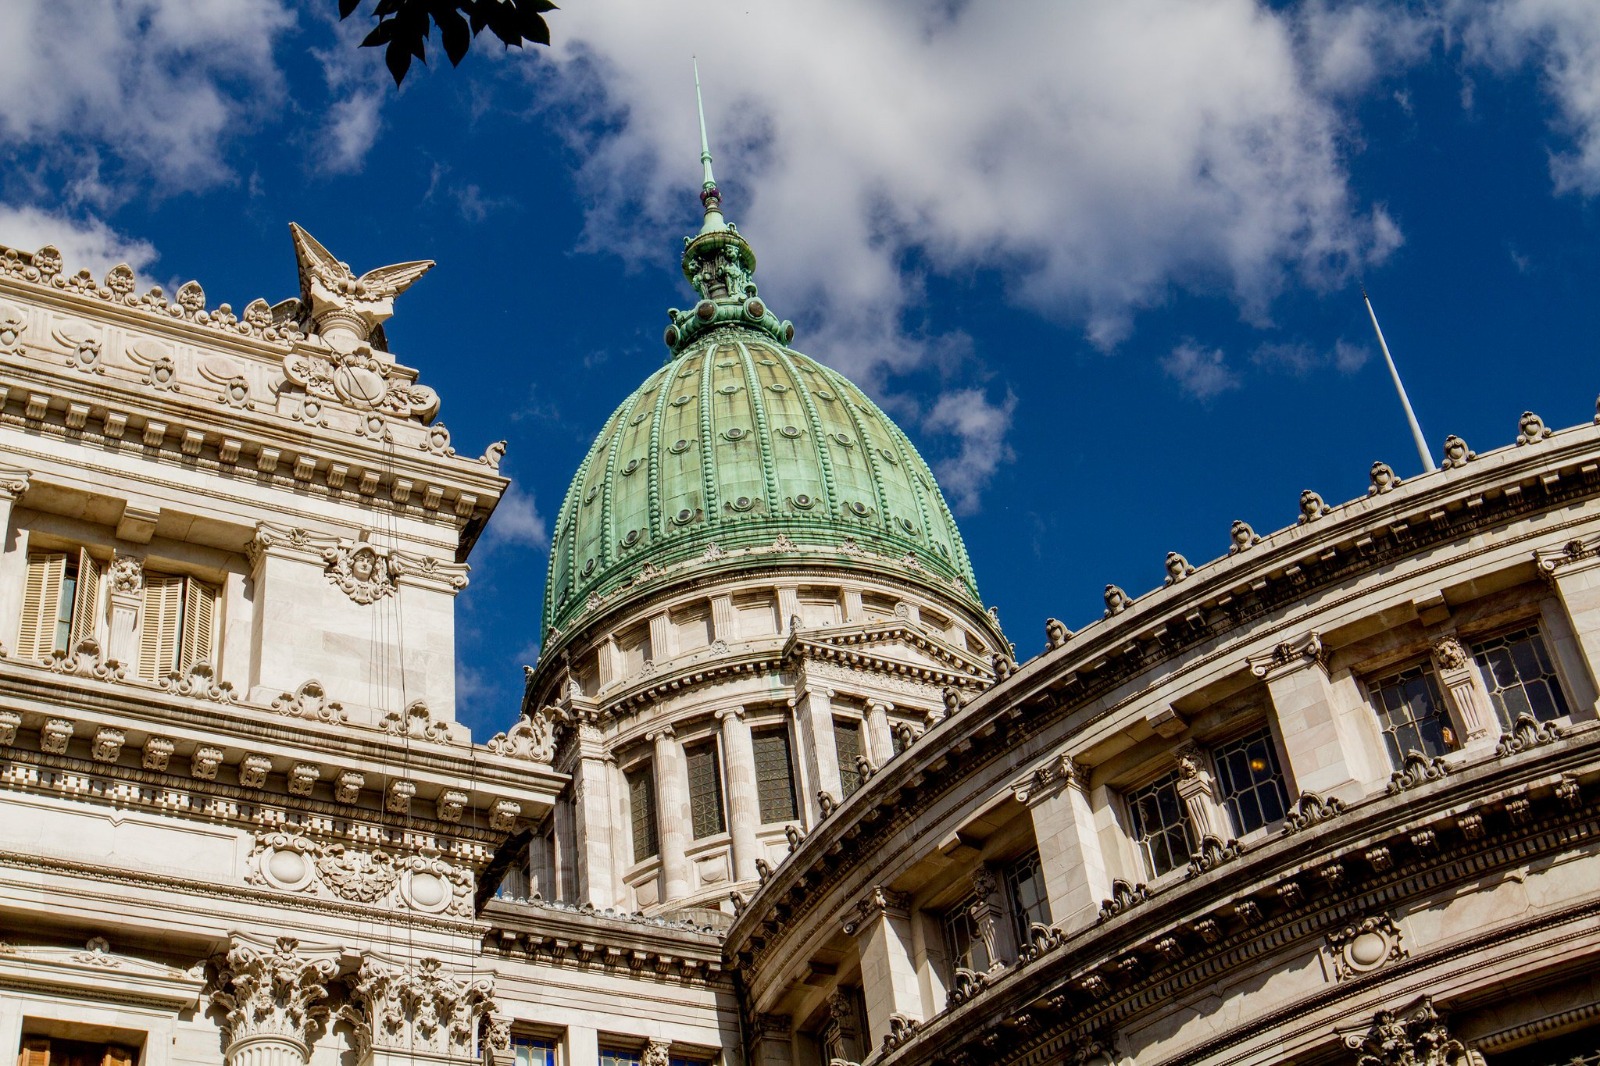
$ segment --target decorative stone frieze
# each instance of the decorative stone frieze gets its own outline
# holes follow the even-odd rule
[[[74,723],[65,719],[52,718],[46,721],[40,731],[40,745],[42,750],[50,754],[65,755],[74,732]]]
[[[1030,806],[1054,795],[1066,787],[1084,788],[1087,784],[1087,771],[1068,754],[1061,753],[1039,768],[1024,781],[1013,785],[1012,790],[1017,801]]]
[[[1446,437],[1443,447],[1443,456],[1440,464],[1441,468],[1448,470],[1461,468],[1476,457],[1476,453],[1470,449],[1464,440],[1453,434]]]
[[[396,780],[391,782],[386,793],[385,804],[386,811],[392,814],[405,815],[410,814],[411,802],[417,792],[417,786],[412,782],[404,780]]]
[[[434,718],[425,700],[418,699],[409,703],[403,711],[391,710],[378,722],[380,728],[391,735],[442,744],[450,743],[448,723]]]
[[[357,771],[344,771],[339,774],[334,787],[334,797],[336,802],[345,805],[352,805],[358,802],[360,793],[365,783],[365,775]]]
[[[849,936],[853,936],[873,918],[888,913],[903,915],[907,912],[910,901],[908,896],[880,886],[874,886],[867,896],[856,904],[842,921],[843,931]]]
[[[46,663],[52,672],[109,681],[122,681],[126,675],[124,663],[103,656],[100,642],[91,636],[80,640],[70,652],[63,649],[55,649]]]
[[[286,776],[288,791],[293,795],[304,797],[311,797],[322,773],[321,768],[314,764],[301,762],[294,765]]]
[[[532,762],[549,764],[554,756],[556,745],[553,713],[542,711],[521,718],[509,731],[495,734],[484,745],[495,755]]]
[[[10,746],[15,743],[22,721],[22,717],[18,712],[7,710],[0,710],[0,746]]]
[[[1539,443],[1552,435],[1552,430],[1546,426],[1541,417],[1532,412],[1524,412],[1518,422],[1518,435],[1515,442],[1518,446]]]
[[[438,821],[454,824],[459,823],[471,798],[465,791],[451,789],[441,791],[435,802],[435,814]]]
[[[492,977],[463,977],[450,972],[438,958],[422,957],[414,965],[368,953],[349,984],[349,1001],[339,1014],[352,1025],[358,1056],[370,1062],[374,1052],[461,1059],[472,1056],[480,1018],[494,1010]]]
[[[298,686],[293,693],[286,692],[271,701],[272,709],[286,716],[306,718],[332,723],[342,723],[349,720],[341,702],[329,699],[325,687],[317,680],[311,679]]]
[[[1131,606],[1132,602],[1123,589],[1116,585],[1107,584],[1104,591],[1105,617],[1111,617],[1121,613]]]
[[[1428,782],[1442,779],[1451,772],[1451,768],[1442,756],[1428,757],[1414,750],[1407,752],[1402,762],[1402,769],[1393,772],[1386,788],[1387,794],[1394,795]]]
[[[238,779],[240,787],[255,790],[264,788],[272,768],[272,759],[263,755],[246,755],[241,761],[238,768]]]
[[[169,738],[158,736],[149,736],[142,749],[142,767],[147,771],[163,772],[167,770],[170,758],[176,749],[175,742]]]
[[[1298,666],[1313,664],[1326,668],[1327,652],[1318,632],[1312,631],[1302,638],[1280,642],[1265,654],[1247,657],[1247,663],[1252,673],[1259,678],[1266,678],[1278,671]]]
[[[1495,747],[1495,755],[1500,758],[1507,758],[1559,740],[1562,734],[1560,727],[1554,722],[1541,723],[1527,713],[1519,715],[1511,730],[1501,736]]]
[[[1188,868],[1188,877],[1195,877],[1211,871],[1222,864],[1236,858],[1243,853],[1243,846],[1236,840],[1230,839],[1225,841],[1216,835],[1207,834],[1201,837],[1196,851],[1191,857]]]
[[[1137,905],[1150,899],[1148,888],[1142,883],[1135,884],[1119,878],[1112,881],[1111,897],[1103,901],[1099,912],[1100,920],[1104,921],[1122,914]]]
[[[135,556],[118,553],[113,558],[107,573],[108,587],[112,593],[131,594],[142,592],[144,586],[143,561]]]
[[[1574,539],[1555,549],[1537,549],[1534,554],[1539,575],[1548,582],[1553,581],[1558,571],[1579,562],[1600,559],[1600,538],[1593,538],[1588,540]]]
[[[1368,490],[1369,497],[1388,493],[1403,483],[1389,465],[1380,461],[1372,464],[1369,471],[1370,486]]]
[[[1303,525],[1316,520],[1330,513],[1332,509],[1317,492],[1307,489],[1300,494],[1299,503],[1299,516],[1297,520],[1297,524]]]
[[[1250,524],[1242,520],[1234,520],[1230,528],[1230,540],[1229,555],[1235,555],[1259,544],[1262,538],[1254,531]]]
[[[1344,801],[1336,797],[1323,797],[1311,792],[1304,792],[1287,813],[1282,831],[1284,835],[1291,835],[1332,819],[1343,813],[1345,809]]]
[[[99,727],[94,735],[91,746],[91,756],[94,761],[105,763],[115,763],[119,759],[127,737],[122,730],[111,727]]]
[[[1399,1013],[1382,1009],[1374,1017],[1371,1025],[1365,1033],[1344,1036],[1344,1046],[1354,1053],[1354,1066],[1483,1066],[1483,1057],[1452,1036],[1428,996],[1423,996],[1411,1007]]]
[[[1071,635],[1071,631],[1065,624],[1054,618],[1048,618],[1045,623],[1046,645],[1048,650],[1055,650],[1064,646]]]
[[[237,932],[227,953],[215,961],[216,983],[210,999],[224,1012],[225,1057],[230,1066],[296,1066],[309,1060],[309,1048],[326,1024],[328,984],[338,973],[340,949],[303,947],[295,938],[284,936],[271,942]]]
[[[1184,581],[1191,575],[1195,573],[1196,569],[1184,556],[1176,552],[1168,552],[1164,562],[1164,566],[1166,573],[1164,584],[1168,586]]]
[[[240,699],[229,681],[217,681],[214,668],[208,662],[200,662],[193,665],[186,674],[175,671],[169,672],[160,682],[163,689],[174,694],[219,703],[237,703]]]
[[[1349,924],[1327,935],[1326,941],[1336,980],[1343,980],[1365,974],[1406,958],[1409,954],[1403,945],[1401,930],[1388,915],[1374,915]]]
[[[388,553],[368,544],[342,544],[323,549],[326,578],[357,604],[368,605],[395,592],[395,585],[391,574]]]

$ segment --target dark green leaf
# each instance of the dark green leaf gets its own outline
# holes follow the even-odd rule
[[[348,18],[359,6],[361,0],[339,0],[340,19]]]
[[[530,10],[523,10],[522,15],[521,34],[525,39],[548,46],[551,41],[549,29],[544,19],[538,14]]]
[[[395,40],[390,42],[385,54],[385,62],[398,87],[402,83],[411,63],[411,54],[400,40]]]
[[[374,12],[374,17],[382,18],[393,15],[402,10],[405,0],[379,0]]]
[[[361,42],[361,47],[374,47],[388,43],[394,35],[395,22],[391,19],[379,23]]]
[[[437,6],[433,15],[439,27],[444,48],[452,65],[459,65],[469,49],[471,37],[467,22],[453,6],[440,10]]]

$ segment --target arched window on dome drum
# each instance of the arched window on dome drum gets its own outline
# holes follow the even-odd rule
[[[656,855],[659,849],[655,808],[655,794],[652,768],[649,763],[645,763],[626,773],[630,810],[633,845],[633,862],[641,862]]]
[[[1287,790],[1270,729],[1265,728],[1219,746],[1213,751],[1218,798],[1227,811],[1236,836],[1240,836],[1284,818],[1288,803]]]
[[[1456,740],[1433,670],[1427,665],[1416,665],[1374,682],[1370,686],[1371,697],[1378,716],[1388,755],[1395,769],[1402,769],[1406,754],[1414,750],[1427,757],[1440,756],[1456,748]]]
[[[796,820],[797,812],[789,738],[786,728],[754,731],[752,739],[761,823],[766,824],[781,823]]]
[[[696,840],[722,833],[726,828],[720,776],[720,768],[716,743],[712,741],[688,748],[685,753],[687,765],[693,835]]]
[[[1569,715],[1569,707],[1550,656],[1537,627],[1531,627],[1472,643],[1472,653],[1503,729],[1510,730],[1521,715],[1529,715],[1539,722],[1546,722]]]

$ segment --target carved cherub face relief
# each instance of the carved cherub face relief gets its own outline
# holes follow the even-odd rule
[[[352,575],[356,580],[364,582],[371,581],[376,571],[377,561],[375,553],[369,548],[362,548],[354,552],[350,561]]]
[[[369,545],[359,544],[347,547],[329,548],[324,551],[328,578],[358,604],[368,604],[394,592],[393,576],[389,562]]]

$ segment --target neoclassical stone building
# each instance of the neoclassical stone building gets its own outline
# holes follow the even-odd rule
[[[852,383],[801,353],[756,289],[754,251],[723,215],[707,152],[703,224],[683,252],[695,306],[672,312],[665,363],[619,404],[573,478],[553,532],[541,656],[503,733],[477,740],[455,719],[453,607],[472,547],[505,489],[498,444],[477,458],[455,451],[432,390],[390,351],[383,323],[428,262],[355,273],[295,226],[299,297],[213,309],[197,284],[139,294],[131,270],[70,274],[53,248],[0,255],[0,1042],[24,1066],[444,1066],[983,1064],[1513,1066],[1600,1063],[1600,423],[1555,431],[1525,413],[1504,445],[1477,452],[1451,436],[1443,469],[1406,481],[1374,463],[1368,496],[1334,506],[1305,491],[1294,524],[1264,535],[1236,521],[1209,564],[1168,555],[1166,585],[1137,597],[1108,585],[1103,619],[1077,633],[1049,620],[1041,653],[1020,659],[979,597],[973,565],[931,473],[904,434]]]

